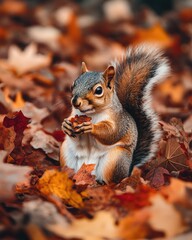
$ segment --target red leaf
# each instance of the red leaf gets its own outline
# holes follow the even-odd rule
[[[30,118],[25,117],[22,112],[23,111],[21,111],[13,113],[13,116],[10,117],[6,116],[3,121],[3,125],[7,128],[11,127],[13,126],[16,133],[18,134],[22,134],[23,132],[26,128],[29,123]]]
[[[63,142],[65,137],[65,135],[63,131],[59,130],[55,130],[51,135],[59,142]]]
[[[126,193],[119,195],[115,196],[115,198],[119,199],[119,200],[121,204],[122,205],[127,208],[133,210],[133,209],[137,209],[150,205],[149,197],[150,197],[154,190],[150,188],[149,187],[144,185],[140,185],[140,186],[137,192],[133,193]]]

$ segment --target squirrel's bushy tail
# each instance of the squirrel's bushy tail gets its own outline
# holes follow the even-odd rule
[[[152,158],[157,149],[157,144],[160,139],[161,133],[159,126],[157,114],[153,111],[151,103],[151,91],[154,85],[164,79],[168,74],[170,69],[166,59],[162,55],[161,51],[157,48],[152,46],[146,45],[140,45],[140,46],[129,48],[126,53],[122,60],[113,64],[116,69],[116,89],[119,99],[123,106],[133,117],[136,122],[138,130],[138,139],[136,148],[133,155],[132,167],[131,168],[135,165],[140,165],[144,163],[148,160]]]

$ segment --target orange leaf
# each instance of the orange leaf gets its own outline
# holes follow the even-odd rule
[[[70,204],[72,206],[76,208],[79,208],[83,206],[83,203],[81,195],[74,190],[73,187],[73,182],[70,178],[69,180],[68,174],[64,172],[60,172],[56,170],[47,170],[39,180],[37,187],[41,193],[45,195],[49,195],[51,194],[55,195],[63,200],[66,204]]]
[[[83,164],[76,174],[75,174],[73,178],[76,182],[76,184],[80,185],[84,185],[86,184],[91,185],[96,183],[95,178],[92,174],[91,176],[91,172],[94,170],[95,164],[87,164],[89,165]]]
[[[137,43],[136,44],[143,42],[151,42],[156,43],[162,47],[166,48],[172,46],[173,42],[172,38],[169,36],[161,26],[160,24],[157,24],[152,27],[148,29],[145,29],[141,28],[137,30],[134,40],[133,38],[133,43]]]

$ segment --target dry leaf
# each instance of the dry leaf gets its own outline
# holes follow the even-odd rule
[[[5,163],[0,163],[0,200],[3,201],[7,199],[11,198],[14,196],[14,192],[13,189],[15,185],[24,181],[28,181],[30,177],[26,176],[32,171],[32,168],[27,166],[16,166],[11,164]]]
[[[47,229],[52,232],[61,237],[68,238],[78,238],[86,240],[101,240],[105,238],[108,239],[117,239],[118,235],[117,234],[117,228],[115,224],[115,220],[112,216],[111,213],[109,213],[105,211],[101,211],[97,213],[93,219],[80,219],[73,222],[72,225],[65,229],[64,229],[62,225],[56,225],[52,224],[47,226]]]
[[[173,44],[173,38],[167,33],[165,31],[160,24],[156,24],[152,27],[147,29],[138,29],[133,40],[134,45],[135,44],[138,44],[144,42],[154,43],[159,45],[160,47],[167,48],[171,47]]]
[[[187,158],[179,143],[176,139],[172,137],[167,140],[165,155],[165,159],[164,157],[161,159],[162,163],[158,166],[161,166],[168,170],[169,172],[173,171],[177,171],[185,169],[188,169],[189,167],[187,164]]]
[[[146,239],[146,237],[150,231],[148,226],[148,222],[150,214],[149,212],[148,212],[144,209],[141,210],[132,212],[126,217],[120,220],[119,226],[117,230],[118,232],[118,236],[125,240],[130,239],[132,240],[137,239]]]
[[[95,177],[91,174],[94,169],[95,165],[96,164],[87,164],[89,165],[83,164],[76,174],[74,175],[73,180],[75,180],[75,184],[78,185],[83,185],[87,184],[89,185],[96,184]]]
[[[49,26],[33,26],[29,28],[28,29],[28,34],[30,38],[36,42],[41,43],[47,44],[47,45],[53,49],[57,49],[58,47],[58,38],[59,38],[61,34],[59,30],[56,28]]]
[[[149,207],[150,216],[149,223],[153,229],[157,231],[161,231],[165,233],[165,236],[169,238],[181,233],[185,230],[185,227],[183,223],[181,215],[179,213],[174,206],[169,203],[161,196],[157,194],[150,199],[152,204],[153,205]]]
[[[41,149],[51,158],[57,161],[59,160],[59,149],[60,145],[59,144],[55,139],[55,138],[50,135],[46,134],[45,132],[41,130],[37,130],[34,134],[30,143],[33,148],[37,149]]]
[[[32,45],[27,46],[24,51],[20,50],[17,46],[10,46],[8,54],[8,59],[7,61],[14,69],[19,75],[21,75],[27,72],[34,70],[40,69],[44,67],[48,67],[50,65],[51,61],[51,57],[47,55],[48,56],[41,54],[37,53],[37,46],[34,44],[30,44]]]
[[[70,204],[72,206],[76,208],[79,208],[83,206],[82,196],[73,189],[73,181],[69,178],[67,173],[54,170],[47,170],[39,180],[37,187],[41,193],[45,195],[49,195],[51,194],[55,195],[63,200],[66,204]]]

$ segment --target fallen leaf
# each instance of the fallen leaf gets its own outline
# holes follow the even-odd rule
[[[58,38],[59,38],[61,34],[59,30],[56,28],[49,26],[40,26],[36,25],[38,26],[33,26],[28,28],[27,31],[30,38],[34,41],[39,43],[43,43],[46,44],[53,49],[58,49]]]
[[[86,184],[91,185],[96,184],[95,177],[91,174],[95,167],[95,164],[87,164],[86,166],[85,162],[74,176],[73,179],[74,181],[75,179],[75,184],[78,185],[84,185]]]
[[[44,201],[41,199],[36,199],[38,200],[33,200],[28,202],[24,202],[23,205],[23,212],[28,215],[30,220],[28,221],[32,224],[33,224],[37,225],[41,227],[45,227],[46,224],[60,224],[64,227],[63,228],[67,226],[68,225],[67,221],[63,216],[58,213],[56,206],[52,203],[45,201]]]
[[[146,206],[150,205],[150,196],[155,193],[154,192],[153,189],[149,188],[149,187],[144,185],[140,185],[140,187],[134,192],[128,192],[121,194],[115,196],[115,198],[119,200],[120,205],[125,207],[127,209],[132,210],[142,208]]]
[[[44,119],[50,115],[50,114],[47,108],[39,108],[37,107],[33,104],[29,102],[26,102],[24,107],[22,109],[23,114],[27,117],[31,119],[31,122],[36,123],[41,123],[43,119]]]
[[[186,190],[187,188],[192,189],[192,183],[188,182],[185,182],[175,178],[171,178],[171,182],[170,185],[162,187],[160,190],[160,192],[167,200],[167,201],[171,203],[184,202],[186,201]]]
[[[47,55],[48,56],[41,54],[37,53],[37,46],[33,44],[27,46],[24,51],[20,50],[17,46],[10,46],[8,54],[8,58],[7,62],[11,65],[18,74],[21,75],[27,72],[34,70],[40,69],[44,67],[48,67],[50,65],[51,61],[51,56]]]
[[[180,144],[179,143],[175,138],[172,137],[167,140],[167,142],[165,152],[165,157],[162,157],[161,162],[159,166],[164,168],[168,170],[169,172],[173,171],[177,171],[185,169],[188,169],[189,167],[187,164],[187,157],[182,149]]]
[[[152,228],[157,231],[161,231],[164,232],[166,237],[169,238],[183,232],[186,228],[182,220],[182,218],[178,211],[177,211],[175,207],[168,202],[161,196],[157,194],[150,199],[150,200],[152,204],[148,209],[150,213],[149,223]]]
[[[138,239],[147,239],[147,237],[149,234],[150,230],[148,224],[148,222],[150,215],[151,214],[144,209],[141,209],[141,210],[132,212],[127,216],[120,220],[119,227],[117,228],[118,236],[119,237],[122,239],[133,239],[131,240]]]
[[[164,97],[169,99],[170,102],[174,104],[178,104],[182,103],[184,97],[185,91],[183,83],[178,79],[175,78],[177,77],[173,75],[170,79],[162,82],[158,87],[159,91],[161,92],[161,96],[165,96]]]
[[[159,24],[156,24],[150,28],[145,29],[141,28],[137,30],[134,38],[133,41],[134,44],[138,44],[144,42],[150,42],[154,44],[154,43],[159,45],[159,46],[164,48],[168,48],[172,46],[174,41],[173,40],[169,34],[164,30],[162,26],[158,23]]]
[[[45,195],[49,195],[51,194],[55,195],[60,198],[67,204],[68,204],[76,208],[80,208],[83,207],[83,203],[81,195],[74,190],[76,189],[73,189],[73,181],[69,178],[67,173],[54,170],[47,170],[39,180],[36,186],[39,190],[39,191]]]
[[[106,238],[107,239],[116,239],[118,238],[117,231],[117,227],[115,224],[115,219],[113,218],[111,213],[105,211],[101,211],[97,213],[93,219],[83,219],[75,220],[72,224],[72,225],[67,228],[63,228],[63,226],[61,225],[55,225],[53,224],[47,225],[47,229],[53,233],[61,237],[68,238],[75,238],[87,240],[101,240]]]
[[[2,123],[0,121],[0,149],[6,150],[9,153],[11,153],[15,147],[15,142],[16,134],[13,127],[8,128],[4,127]]]
[[[22,93],[18,91],[16,94],[15,100],[14,101],[10,98],[9,94],[10,94],[9,88],[6,88],[4,91],[5,96],[7,103],[9,103],[11,107],[12,111],[16,111],[19,110],[24,107],[25,103],[25,102],[22,96]]]
[[[60,145],[59,144],[55,139],[55,138],[48,134],[47,134],[42,130],[37,130],[34,134],[30,143],[33,148],[36,149],[41,149],[51,158],[57,161],[59,161],[59,149]]]
[[[29,181],[29,174],[32,170],[32,168],[27,166],[16,166],[11,164],[5,163],[0,163],[0,200],[3,201],[14,197],[14,189],[15,185],[24,181]]]
[[[165,175],[170,175],[168,170],[162,167],[155,167],[151,169],[147,174],[145,178],[147,180],[149,180],[151,186],[157,188],[158,188],[164,185],[165,183],[165,176],[163,175],[167,174]]]

